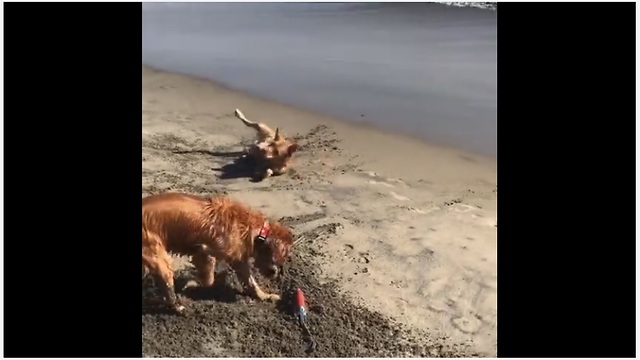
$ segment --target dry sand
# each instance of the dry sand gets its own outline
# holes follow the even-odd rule
[[[497,180],[495,160],[453,149],[437,147],[412,138],[380,131],[254,97],[202,80],[143,67],[142,134],[142,168],[143,196],[164,191],[182,191],[205,195],[224,192],[274,217],[298,218],[295,231],[301,233],[329,224],[339,224],[335,234],[329,234],[317,245],[322,258],[320,276],[324,279],[337,279],[340,289],[355,301],[412,328],[427,331],[435,336],[445,335],[453,342],[467,342],[482,356],[497,356]],[[242,146],[253,139],[254,132],[232,116],[234,108],[240,108],[249,119],[263,121],[297,139],[302,148],[295,156],[293,173],[255,183],[244,177],[234,177],[224,172]]]

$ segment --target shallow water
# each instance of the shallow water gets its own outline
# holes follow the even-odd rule
[[[497,154],[497,11],[423,3],[143,3],[143,63],[158,68],[212,79],[232,87],[286,103],[357,121],[369,122],[382,127],[412,134],[432,142],[459,147],[489,155]]]

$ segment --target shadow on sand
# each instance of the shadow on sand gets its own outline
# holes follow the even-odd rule
[[[223,179],[232,179],[247,178],[254,182],[259,182],[263,179],[260,176],[257,168],[258,164],[249,158],[244,157],[245,152],[241,151],[220,151],[198,150],[184,150],[182,151],[173,151],[174,154],[194,154],[207,155],[215,157],[230,158],[234,158],[231,162],[220,167],[214,168],[211,170],[219,172],[218,178]]]

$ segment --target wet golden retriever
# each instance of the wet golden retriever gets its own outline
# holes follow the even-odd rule
[[[298,145],[290,141],[280,132],[278,127],[274,132],[270,127],[263,123],[250,121],[246,117],[239,109],[235,109],[235,116],[242,121],[245,125],[254,129],[257,134],[255,143],[250,145],[247,150],[247,155],[259,164],[262,172],[262,179],[276,175],[280,175],[288,171],[290,167],[293,155],[298,149]]]
[[[224,261],[232,267],[251,296],[257,299],[276,301],[280,299],[279,295],[266,293],[258,285],[252,275],[250,259],[254,259],[254,266],[267,277],[273,277],[279,274],[282,265],[288,258],[293,242],[293,236],[290,229],[274,221],[270,221],[263,214],[227,197],[217,197],[207,198],[181,193],[165,193],[142,198],[142,256],[143,274],[147,270],[154,276],[171,308],[180,313],[186,308],[178,304],[174,287],[174,276],[170,254],[190,256],[197,273],[197,279],[201,286],[211,286],[214,281],[214,272],[216,260]]]

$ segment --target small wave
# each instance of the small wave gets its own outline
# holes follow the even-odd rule
[[[442,4],[459,7],[472,7],[496,11],[497,9],[497,2],[441,2]]]

